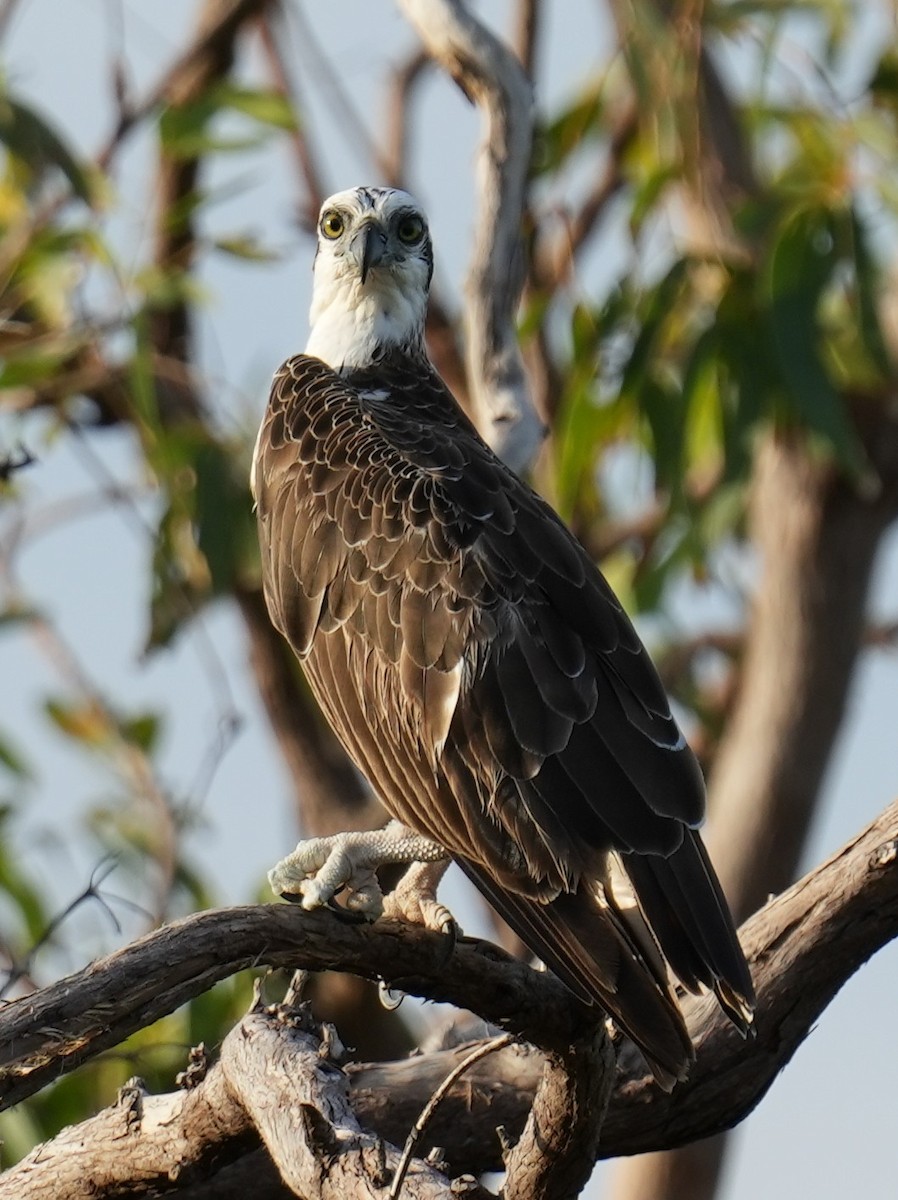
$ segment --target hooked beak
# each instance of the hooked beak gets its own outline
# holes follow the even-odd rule
[[[365,284],[370,269],[382,261],[386,244],[386,238],[380,227],[375,222],[368,222],[353,238],[350,249],[353,256],[358,266],[361,283]]]

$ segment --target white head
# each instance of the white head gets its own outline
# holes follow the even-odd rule
[[[423,328],[432,269],[432,249],[426,218],[414,198],[402,190],[374,187],[357,187],[331,195],[322,206],[318,226],[318,245],[314,265],[314,288],[310,314],[311,332],[305,353],[318,357],[337,370],[368,366],[389,346],[415,353],[423,353]]]

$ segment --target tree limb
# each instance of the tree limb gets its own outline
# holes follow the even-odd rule
[[[384,974],[407,991],[467,1006],[562,1057],[587,1027],[590,1017],[553,977],[511,960],[493,946],[462,941],[446,959],[446,938],[422,929],[385,922],[372,926],[348,925],[329,912],[309,914],[285,905],[233,909],[193,916],[150,935],[62,982],[0,1011],[0,1093],[8,1106],[86,1058],[112,1045],[235,970],[256,962],[316,968],[340,966],[371,978]],[[832,858],[748,920],[740,932],[759,992],[756,1039],[743,1042],[709,997],[688,1000],[684,1007],[697,1058],[689,1078],[669,1095],[659,1092],[635,1052],[623,1047],[597,1154],[604,1157],[642,1153],[686,1144],[738,1123],[757,1103],[842,985],[871,954],[898,934],[898,800]],[[502,1123],[515,1136],[523,1127],[545,1059],[513,1046],[493,1056],[461,1081],[434,1115],[427,1132],[456,1170],[502,1169],[502,1149],[494,1128]],[[470,1047],[389,1063],[349,1066],[352,1104],[361,1124],[390,1142],[402,1141],[432,1091]],[[192,1098],[143,1097],[143,1136],[152,1139],[138,1150],[145,1162],[183,1136],[182,1106],[199,1106],[208,1083],[220,1122],[182,1152],[183,1167],[196,1171],[244,1151],[253,1136],[248,1116],[238,1120],[219,1102],[214,1068]],[[16,1180],[17,1166],[0,1178],[0,1197],[21,1195],[4,1189]],[[86,1146],[91,1143],[90,1124],[79,1128]],[[51,1142],[31,1158],[53,1155]],[[91,1121],[123,1119],[102,1114]]]
[[[396,1169],[400,1153],[375,1135],[363,1131],[348,1101],[349,1079],[330,1059],[328,1044],[313,1031],[307,1012],[280,1007],[254,1010],[224,1038],[220,1062],[189,1090],[150,1098],[137,1078],[121,1089],[116,1103],[79,1127],[65,1129],[56,1139],[36,1149],[0,1179],[0,1199],[44,1200],[53,1195],[70,1200],[90,1200],[103,1195],[183,1193],[184,1187],[235,1158],[260,1136],[290,1194],[321,1200],[382,1200],[384,1186]],[[412,1160],[403,1184],[406,1200],[450,1200],[450,1182],[425,1162]],[[268,1172],[269,1191],[284,1194],[284,1187]]]
[[[548,1055],[522,1135],[505,1160],[507,1177],[502,1200],[565,1200],[579,1196],[593,1169],[599,1150],[601,1131],[615,1080],[615,1055],[605,1028],[600,1024],[562,1053]]]
[[[239,1100],[262,1139],[286,1184],[299,1196],[327,1200],[383,1200],[383,1189],[398,1166],[399,1152],[362,1128],[348,1101],[349,1083],[344,1073],[330,1061],[322,1043],[293,1014],[258,1011],[245,1018],[222,1045],[221,1066],[232,1094]],[[403,1186],[408,1200],[450,1200],[449,1181],[421,1160],[411,1160]]]
[[[543,422],[532,405],[518,343],[515,319],[525,276],[521,226],[532,147],[533,117],[532,88],[518,58],[457,0],[398,0],[401,9],[417,31],[430,55],[450,74],[465,94],[482,108],[486,123],[486,137],[479,160],[478,199],[474,256],[468,272],[466,328],[468,370],[472,396],[472,416],[484,436],[512,467],[521,471],[534,457],[544,434]]]

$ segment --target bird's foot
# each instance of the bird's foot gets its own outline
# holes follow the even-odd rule
[[[396,821],[392,821],[382,830],[346,833],[303,841],[271,870],[268,877],[272,890],[278,894],[297,901],[307,910],[327,905],[340,890],[347,889],[346,908],[371,920],[377,919],[384,911],[384,898],[375,873],[379,867],[394,863],[418,863],[432,865],[446,858],[446,851],[435,842],[413,833]]]
[[[437,898],[437,888],[449,864],[449,858],[433,861],[416,861],[409,867],[396,886],[383,900],[383,913],[385,917],[423,925],[428,929],[456,937],[457,926],[450,912]]]

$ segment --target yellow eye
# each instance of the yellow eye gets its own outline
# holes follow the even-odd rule
[[[412,215],[407,215],[400,220],[397,229],[398,238],[405,244],[414,244],[421,240],[424,232],[424,225],[422,220],[418,216]]]
[[[325,237],[332,240],[339,238],[345,230],[345,224],[343,216],[336,210],[330,210],[322,216],[320,228]]]

